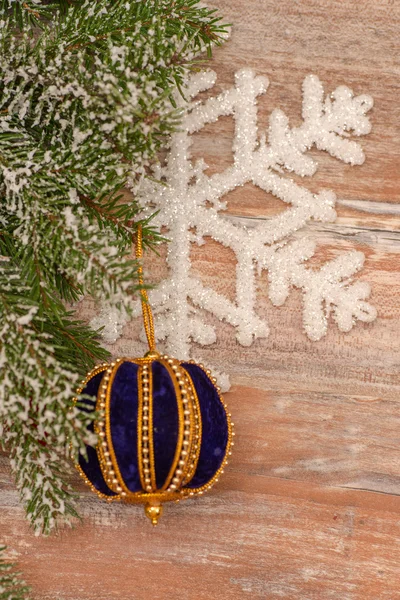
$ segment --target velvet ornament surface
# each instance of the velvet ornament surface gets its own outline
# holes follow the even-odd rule
[[[81,454],[79,457],[79,465],[86,476],[96,489],[100,492],[108,496],[116,496],[108,487],[103,476],[97,454],[96,449],[90,446],[86,446],[87,456],[87,461]],[[93,397],[93,400],[85,399],[81,401],[85,404],[85,408],[81,408],[87,412],[92,412],[95,410],[97,393],[104,373],[99,373],[90,379],[82,391],[82,394],[88,395]],[[92,422],[87,429],[92,432],[93,432],[94,427]]]
[[[133,492],[141,491],[141,486],[138,467],[137,450],[138,443],[137,435],[138,401],[138,365],[130,362],[124,362],[119,366],[111,386],[110,409],[110,425],[111,437],[115,455],[121,475],[128,489]]]
[[[213,384],[202,368],[195,364],[185,363],[181,364],[189,374],[194,384],[198,397],[201,411],[202,429],[202,434],[201,447],[198,465],[194,475],[187,487],[192,488],[200,487],[209,482],[221,466],[226,453],[228,441],[228,425],[226,412],[219,398],[218,392]]]
[[[152,365],[153,383],[153,434],[156,478],[157,488],[161,488],[164,484],[170,471],[175,455],[178,438],[178,431],[179,425],[177,399],[173,382],[166,368],[156,360]]]

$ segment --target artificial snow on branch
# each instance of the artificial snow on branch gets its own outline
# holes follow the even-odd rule
[[[28,517],[37,530],[47,533],[53,528],[58,516],[67,521],[77,514],[70,497],[71,487],[64,474],[68,469],[70,451],[74,454],[83,449],[84,440],[95,442],[95,438],[91,440],[86,428],[89,423],[86,413],[71,405],[79,377],[73,364],[64,357],[64,364],[57,360],[56,341],[52,335],[45,332],[45,318],[40,316],[40,305],[30,298],[29,288],[22,283],[21,275],[8,258],[1,258],[0,263],[0,430],[1,446],[10,453],[11,466],[16,478],[22,502],[25,506]]]
[[[355,96],[348,87],[341,86],[325,98],[321,81],[314,75],[306,76],[303,85],[303,122],[299,127],[290,128],[287,116],[277,108],[271,113],[268,132],[259,134],[257,112],[257,97],[266,92],[269,84],[267,77],[256,76],[250,68],[236,72],[234,87],[203,102],[178,100],[185,113],[181,131],[173,135],[165,166],[159,166],[154,175],[166,185],[144,181],[140,191],[140,199],[145,214],[155,208],[159,211],[153,222],[159,227],[166,227],[169,240],[167,257],[169,276],[149,295],[156,314],[156,331],[160,339],[167,339],[168,352],[188,359],[191,353],[191,341],[209,345],[216,340],[215,328],[203,322],[199,309],[204,309],[235,327],[238,342],[247,347],[257,338],[268,336],[268,324],[256,314],[257,271],[268,270],[270,300],[275,305],[283,305],[293,285],[303,291],[303,322],[307,335],[313,340],[318,340],[327,333],[329,315],[333,316],[340,330],[349,331],[358,319],[368,323],[376,317],[376,311],[366,300],[370,292],[368,283],[352,282],[352,276],[362,268],[365,255],[356,251],[347,252],[317,269],[307,267],[306,262],[315,253],[315,244],[306,237],[291,241],[289,236],[307,225],[310,220],[333,222],[336,217],[334,192],[325,190],[315,194],[284,175],[284,170],[303,176],[314,175],[318,163],[305,153],[314,146],[351,165],[361,165],[365,159],[362,147],[348,136],[369,134],[371,127],[367,114],[374,103],[368,95]],[[192,243],[202,244],[207,236],[232,249],[237,257],[235,302],[203,285],[191,272],[190,255]],[[209,176],[205,175],[206,164],[202,161],[192,163],[190,151],[192,135],[207,124],[231,114],[236,122],[233,146],[234,163],[223,172]],[[234,223],[222,213],[227,206],[222,199],[227,193],[250,182],[289,205],[284,212],[268,220],[264,219],[251,228]],[[209,70],[192,76],[186,91],[186,98],[195,98],[198,93],[214,87],[216,74]]]
[[[5,546],[0,546],[0,600],[28,600],[29,591],[30,591],[21,577],[21,573],[16,570],[14,562],[12,558],[10,558],[10,553]]]
[[[35,531],[48,533],[59,521],[76,515],[68,473],[70,446],[75,454],[87,440],[87,415],[72,405],[77,382],[96,363],[110,356],[99,344],[98,335],[88,325],[76,319],[65,303],[72,303],[89,294],[127,312],[138,289],[137,261],[129,259],[132,239],[138,225],[140,207],[135,199],[122,200],[120,191],[129,178],[134,188],[148,175],[152,159],[179,124],[182,112],[173,99],[199,55],[224,39],[226,31],[215,11],[200,5],[197,0],[114,0],[0,0],[0,428],[1,444],[9,454],[20,496]],[[144,244],[151,245],[159,238],[147,220],[141,221]]]

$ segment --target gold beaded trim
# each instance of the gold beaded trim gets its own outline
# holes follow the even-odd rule
[[[137,455],[139,475],[141,486],[144,490],[146,487],[144,476],[143,449],[142,447],[143,441],[143,430],[142,426],[143,416],[143,388],[141,384],[142,382],[142,369],[143,368],[139,367],[137,375],[138,397],[138,406],[137,429]],[[147,456],[145,460],[149,458]]]
[[[109,496],[99,491],[92,483],[87,477],[86,475],[80,466],[79,463],[75,463],[75,467],[86,484],[90,487],[91,491],[95,493],[99,498],[107,501],[110,502],[118,500],[122,500],[120,496]]]
[[[182,496],[180,491],[170,492],[165,491],[147,492],[141,491],[139,492],[132,492],[123,499],[124,503],[137,504],[144,504],[148,503],[152,501],[157,501],[161,503],[170,502],[178,502],[186,498]]]
[[[96,495],[100,498],[105,500],[109,502],[122,500],[121,497],[117,495],[115,496],[109,496],[105,494],[98,490],[88,478],[79,464],[79,462],[76,462],[73,457],[75,467],[84,481]],[[90,371],[82,382],[77,390],[77,395],[81,394],[83,390],[91,379],[98,374],[106,371],[109,366],[107,363],[103,363],[95,367]],[[104,473],[98,452],[98,456],[100,464],[100,468],[104,478]],[[73,404],[76,405],[78,399],[76,396],[73,400]],[[99,387],[100,391],[102,384],[103,386],[104,376]],[[96,405],[96,410],[98,410],[98,399]],[[99,445],[96,446],[97,453],[99,449]],[[96,430],[96,421],[95,423],[95,432]]]
[[[183,406],[183,389],[180,384],[181,380],[181,371],[179,367],[179,362],[172,359],[165,360],[160,357],[159,362],[165,367],[169,374],[174,386],[178,412],[178,438],[173,462],[164,484],[160,490],[163,491],[174,492],[178,487],[178,481],[173,481],[178,465],[181,460],[186,465],[188,453],[186,449],[188,442],[185,438],[184,409]]]
[[[137,452],[139,473],[142,489],[148,492],[154,492],[156,489],[156,482],[154,452],[153,425],[153,408],[152,371],[151,366],[145,363],[139,366],[137,377],[138,377],[138,411],[137,434]]]
[[[196,390],[193,382],[190,376],[184,368],[183,370],[185,374],[185,379],[188,384],[189,392],[189,401],[188,405],[190,408],[191,413],[192,431],[189,461],[189,467],[182,480],[182,486],[187,485],[193,477],[197,468],[200,454],[202,439],[202,424],[200,406]]]
[[[124,497],[129,491],[122,477],[116,457],[111,434],[110,409],[112,385],[118,370],[122,362],[120,358],[116,362],[111,364],[104,378],[104,382],[107,386],[105,393],[105,398],[101,394],[99,399],[105,399],[105,407],[103,421],[98,420],[99,434],[99,446],[101,459],[101,467],[107,484],[113,492],[120,494]]]
[[[151,490],[145,490],[148,491],[154,492],[157,490],[156,477],[155,457],[154,452],[154,438],[153,415],[153,383],[152,362],[149,367],[149,428],[148,432],[150,457],[150,480]],[[143,365],[143,369],[147,367],[147,365]]]

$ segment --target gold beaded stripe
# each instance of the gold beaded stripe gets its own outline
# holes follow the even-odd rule
[[[108,364],[107,369],[103,377],[98,389],[96,406],[96,410],[98,414],[98,417],[94,423],[94,431],[98,437],[98,442],[96,448],[97,455],[103,476],[109,488],[114,491],[109,482],[110,478],[108,472],[112,466],[110,454],[108,450],[108,446],[106,441],[105,424],[106,395],[110,373],[111,373],[112,369]]]
[[[138,397],[138,406],[137,429],[137,455],[139,475],[141,486],[143,490],[146,487],[144,478],[143,451],[143,429],[142,425],[143,419],[143,389],[142,384],[143,372],[143,368],[139,367],[137,375]]]
[[[187,449],[188,443],[185,439],[185,422],[183,396],[187,395],[187,391],[182,378],[183,373],[177,360],[170,358],[166,359],[160,358],[159,361],[166,369],[173,383],[178,413],[178,436],[174,458],[169,472],[161,491],[174,492],[178,487],[177,483],[173,481],[177,469],[179,464],[184,468],[186,467],[189,453]]]
[[[79,464],[79,462],[74,462],[75,466],[81,477],[94,493],[100,498],[110,502],[118,500],[121,500],[121,496],[109,496],[98,490],[88,478]],[[93,377],[100,373],[104,373],[109,366],[107,363],[103,363],[97,366],[89,372],[84,380],[82,381],[80,386],[77,390],[77,395],[81,394],[83,390]],[[104,379],[104,376],[99,387],[96,405],[96,412],[98,409],[98,403]],[[100,465],[103,474],[104,476],[104,472],[100,458],[99,449],[99,444],[96,448]],[[76,405],[78,399],[76,396],[73,400],[73,404]]]
[[[122,362],[120,358],[115,363],[111,363],[110,367],[107,371],[104,381],[107,385],[105,400],[105,435],[100,440],[101,455],[103,458],[104,472],[106,481],[111,490],[124,497],[130,492],[125,483],[121,474],[116,457],[112,440],[111,429],[110,409],[111,399],[111,393],[115,377]],[[109,454],[106,461],[105,451]],[[108,374],[108,380],[106,378]]]
[[[139,366],[138,373],[138,412],[137,435],[137,450],[139,473],[142,489],[148,492],[154,492],[156,489],[156,479],[154,453],[153,418],[153,391],[151,363],[144,363]]]
[[[148,439],[149,444],[150,472],[150,479],[151,491],[157,491],[156,476],[155,458],[154,449],[154,437],[153,414],[153,405],[154,401],[153,396],[153,385],[152,362],[149,366],[149,428]]]
[[[172,359],[172,368],[175,372],[178,384],[180,389],[183,414],[183,443],[181,447],[178,463],[169,485],[167,491],[174,491],[181,488],[182,481],[187,474],[191,466],[191,460],[192,450],[194,446],[195,431],[194,424],[194,413],[189,379],[187,378],[186,373],[181,367],[179,361]]]
[[[121,500],[121,496],[109,496],[105,494],[104,494],[97,489],[87,477],[86,475],[78,463],[76,463],[75,466],[80,475],[85,482],[90,488],[92,492],[96,493],[97,496],[101,499],[103,499],[109,502],[116,501],[116,500],[120,501]]]
[[[197,468],[200,454],[202,438],[202,424],[200,406],[196,390],[193,382],[186,370],[185,372],[185,381],[187,382],[189,391],[189,404],[191,412],[192,430],[192,437],[190,449],[189,464],[188,470],[183,476],[181,481],[182,485],[187,485],[193,477]]]

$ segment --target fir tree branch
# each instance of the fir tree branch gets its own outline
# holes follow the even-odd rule
[[[2,445],[8,450],[21,498],[34,529],[48,533],[60,520],[77,516],[68,479],[70,443],[75,456],[90,440],[88,414],[71,404],[78,379],[97,362],[109,355],[99,344],[95,333],[63,305],[87,294],[128,310],[138,287],[137,262],[130,257],[132,237],[137,231],[139,208],[135,200],[123,202],[119,194],[129,178],[139,188],[160,148],[179,124],[180,113],[174,106],[173,95],[202,52],[223,41],[226,31],[215,11],[200,6],[197,0],[114,0],[80,1],[0,0],[0,317],[0,432]],[[149,220],[143,223],[143,244],[152,247],[158,240]]]
[[[74,361],[81,352],[67,354],[65,344],[60,347],[55,337],[48,333],[49,323],[38,317],[39,305],[27,297],[27,289],[21,281],[18,271],[9,261],[2,259],[0,264],[0,386],[2,393],[0,400],[0,425],[1,445],[10,453],[11,463],[27,514],[35,528],[47,533],[55,526],[57,519],[61,517],[67,521],[77,515],[68,476],[70,470],[69,455],[69,442],[75,455],[79,450],[84,451],[84,443],[91,440],[87,428],[90,421],[86,413],[73,406],[74,390],[78,381]],[[61,354],[62,362],[56,358]],[[81,326],[75,323],[75,329]]]
[[[21,577],[21,573],[17,571],[14,562],[7,557],[7,548],[0,545],[0,600],[28,600],[28,597],[30,590]]]
[[[43,22],[47,22],[53,18],[58,13],[64,14],[70,0],[58,0],[39,2],[32,0],[0,0],[0,12],[7,15],[13,25],[21,29],[31,29],[43,27]]]

